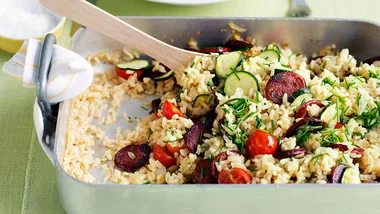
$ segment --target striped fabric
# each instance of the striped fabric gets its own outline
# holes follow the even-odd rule
[[[92,81],[94,71],[90,63],[89,63],[79,55],[58,45],[54,45],[53,49],[52,62],[48,80],[48,98],[50,103],[54,104],[64,100],[67,100],[77,96],[82,92],[89,87]],[[19,51],[8,61],[4,65],[2,69],[6,73],[22,81],[24,87],[35,87],[38,69],[40,54],[42,47],[42,42],[35,39],[30,39],[25,41]]]

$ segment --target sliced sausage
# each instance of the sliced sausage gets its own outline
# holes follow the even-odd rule
[[[157,113],[160,103],[161,105],[161,100],[159,97],[158,99],[152,100],[151,104],[152,108],[152,111],[155,113]]]
[[[249,49],[253,47],[253,45],[249,42],[242,40],[236,40],[230,39],[232,40],[228,40],[225,44],[225,46],[230,48],[234,50]]]
[[[215,178],[217,179],[219,174],[219,171],[217,170],[216,163],[219,163],[217,162],[227,160],[229,155],[228,156],[227,152],[223,152],[221,153],[214,157],[214,158],[211,163],[211,175]],[[228,151],[231,153],[240,154],[239,152],[235,151]]]
[[[231,49],[227,47],[207,47],[199,51],[202,53],[210,54],[211,53],[216,53],[223,54],[221,53],[231,52]]]
[[[116,153],[114,162],[117,167],[124,171],[129,172],[133,172],[143,166],[148,162],[150,153],[151,153],[151,149],[149,145],[147,144],[143,144],[139,145],[129,145],[123,148]]]
[[[332,143],[327,146],[331,148],[336,148],[343,152],[347,151],[349,150],[347,145],[341,144],[336,144]]]
[[[292,125],[287,131],[285,135],[286,137],[290,137],[297,134],[298,129],[302,126],[306,125],[310,128],[310,132],[314,132],[322,129],[326,127],[326,123],[323,121],[319,119],[315,118],[310,118],[306,117],[308,118],[304,118],[301,120]],[[314,129],[316,128],[312,126],[320,126],[320,128],[318,129]]]
[[[281,159],[291,157],[293,157],[301,154],[305,154],[306,153],[306,149],[304,148],[298,148],[300,149],[295,149],[287,150],[279,152],[274,153],[273,156],[274,158]]]
[[[344,172],[348,166],[344,164],[341,164],[337,166],[332,170],[332,172],[330,180],[331,183],[341,183],[341,182],[343,175]]]
[[[318,101],[312,100],[305,102],[299,109],[297,113],[295,118],[303,118],[307,116],[307,107],[313,105],[313,104],[318,106],[322,108],[322,107],[326,106],[324,104]]]
[[[361,155],[364,151],[364,149],[362,148],[356,148],[352,149],[351,153],[357,154]]]
[[[193,153],[195,153],[198,145],[200,144],[202,139],[201,140],[203,134],[206,133],[210,133],[213,126],[213,121],[215,120],[216,114],[213,112],[208,112],[203,119],[201,119],[192,126],[187,132],[184,137],[184,141],[186,145],[190,150]]]
[[[195,169],[193,177],[199,184],[204,184],[213,183],[213,178],[211,174],[211,160],[209,159],[204,159],[198,163]]]
[[[299,75],[293,72],[282,72],[280,73],[274,74],[268,81],[265,89],[266,97],[270,100],[277,104],[281,104],[282,102],[283,97],[286,93],[289,96],[296,91],[302,88],[306,88],[306,84],[304,79]]]

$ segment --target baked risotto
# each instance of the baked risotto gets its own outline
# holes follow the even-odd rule
[[[254,41],[231,39],[221,47],[206,48],[201,50],[206,55],[198,57],[183,71],[172,71],[155,61],[138,59],[138,54],[123,50],[99,54],[88,59],[93,63],[104,62],[114,64],[115,68],[96,76],[90,88],[71,101],[71,106],[65,151],[62,166],[68,173],[80,180],[92,183],[102,182],[124,184],[157,184],[212,183],[225,184],[354,183],[365,183],[376,182],[380,174],[380,61],[372,60],[360,63],[345,49],[337,52],[333,45],[322,50],[310,60],[300,53],[295,53],[285,45],[270,44],[263,47],[252,45]],[[105,136],[104,128],[115,123],[118,118],[125,118],[125,124],[135,119],[119,109],[125,99],[139,99],[148,95],[156,95],[160,97],[143,106],[147,111],[147,117],[137,119],[137,127],[133,130],[116,127],[116,137]],[[93,168],[101,169],[104,175],[100,181],[90,173]],[[95,149],[104,151],[102,157],[95,156]]]

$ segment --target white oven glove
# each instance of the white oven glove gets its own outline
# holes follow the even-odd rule
[[[53,50],[50,71],[48,79],[47,96],[50,103],[55,104],[61,101],[72,99],[77,96],[85,90],[91,85],[94,71],[90,63],[87,62],[84,58],[77,54],[58,45],[54,45]],[[30,39],[25,41],[19,51],[8,61],[4,65],[2,69],[6,73],[14,77],[23,81],[23,87],[36,87],[36,83],[41,50],[43,44],[41,41],[34,39]]]

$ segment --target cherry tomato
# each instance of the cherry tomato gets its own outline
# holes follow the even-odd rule
[[[183,145],[179,145],[178,143],[178,145],[174,145],[170,143],[166,143],[166,146],[165,144],[167,151],[168,149],[168,152],[174,155],[174,153],[179,153],[180,151],[183,147]]]
[[[253,157],[257,155],[266,154],[271,154],[275,153],[278,147],[278,143],[277,139],[267,132],[260,130],[255,130],[255,131],[251,133],[246,144],[246,149],[250,157]]]
[[[334,127],[334,129],[338,129],[343,127],[345,125],[341,122],[338,122]]]
[[[143,74],[143,70],[139,70],[134,72],[135,73],[129,74],[128,73],[127,75],[126,70],[119,69],[117,66],[115,70],[117,74],[117,75],[126,80],[131,76],[135,74],[137,75],[137,79],[138,78]]]
[[[230,169],[225,169],[220,172],[218,176],[218,183],[221,184],[251,184],[252,182],[252,178],[250,174],[245,170],[240,168],[234,168]]]
[[[167,100],[163,103],[162,108],[162,113],[167,119],[171,119],[173,117],[171,116],[177,115],[181,117],[185,117],[184,116],[180,111],[180,110]]]
[[[176,158],[171,155],[168,150],[164,147],[162,147],[157,144],[154,147],[153,151],[153,155],[154,159],[155,159],[162,163],[165,167],[169,167],[176,164]]]

